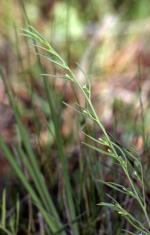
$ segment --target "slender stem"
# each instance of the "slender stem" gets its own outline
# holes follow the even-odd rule
[[[111,139],[110,141],[109,135],[108,135],[106,130],[100,120],[94,108],[90,98],[88,96],[84,90],[82,86],[78,80],[76,79],[74,75],[70,69],[71,68],[67,68],[70,73],[72,77],[74,82],[78,85],[84,96],[91,110],[92,114],[92,115],[94,118],[96,122],[102,131],[104,135],[105,136],[110,148],[111,148],[115,155],[118,156],[118,155],[113,145]]]
[[[137,192],[137,191],[133,183],[133,182],[130,177],[126,168],[123,168],[125,173],[127,177],[134,192],[137,200],[142,209],[146,219],[149,227],[150,227],[150,220],[146,210],[145,204],[144,206],[139,195]]]

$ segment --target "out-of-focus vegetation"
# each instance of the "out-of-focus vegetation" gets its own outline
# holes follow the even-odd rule
[[[150,59],[150,8],[149,0],[135,1],[123,0],[42,0],[1,0],[0,9],[0,122],[0,177],[1,207],[0,234],[27,234],[44,235],[48,234],[77,235],[93,235],[150,234],[150,200],[149,169],[150,163],[149,148],[150,144],[149,135],[150,107],[149,103],[150,87],[149,75]],[[52,45],[55,50],[49,47],[48,41]]]

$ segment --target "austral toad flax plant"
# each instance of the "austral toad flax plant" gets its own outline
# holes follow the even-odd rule
[[[62,58],[54,49],[44,37],[32,27],[30,26],[23,31],[24,35],[31,39],[37,42],[33,45],[40,50],[40,55],[44,57],[51,62],[64,69],[65,73],[64,79],[69,80],[73,83],[73,85],[78,87],[82,93],[86,102],[86,108],[80,107],[81,114],[86,117],[92,120],[99,128],[103,133],[103,139],[96,139],[91,136],[86,135],[100,146],[98,147],[93,147],[96,145],[91,145],[84,143],[87,146],[105,154],[116,161],[123,171],[125,175],[128,180],[130,186],[128,188],[116,183],[112,182],[102,182],[115,190],[127,195],[127,197],[132,198],[136,200],[143,214],[143,221],[140,221],[133,216],[130,212],[123,208],[121,204],[112,197],[111,196],[112,203],[100,203],[99,206],[106,206],[111,208],[117,212],[117,213],[126,218],[126,219],[135,229],[136,233],[143,234],[150,234],[150,218],[148,214],[145,192],[144,183],[143,171],[141,162],[139,157],[135,157],[131,152],[127,150],[122,148],[118,145],[112,141],[107,132],[96,112],[92,103],[91,98],[91,92],[89,84],[81,84],[74,74]],[[141,186],[140,190],[133,178],[133,173],[134,176]],[[107,151],[103,150],[103,146],[107,146]]]
[[[142,214],[142,219],[138,219],[119,202],[113,197],[109,195],[109,199],[112,203],[105,203],[107,202],[100,203],[96,206],[105,206],[114,210],[121,216],[126,219],[133,229],[134,233],[126,230],[123,230],[124,234],[139,234],[146,235],[150,234],[150,218],[148,213],[147,202],[145,192],[143,171],[141,162],[139,157],[133,155],[130,151],[125,149],[112,140],[107,132],[95,110],[95,109],[92,103],[90,86],[88,83],[82,84],[71,70],[63,59],[40,33],[31,26],[29,26],[23,30],[23,35],[32,41],[34,47],[38,57],[42,57],[65,71],[64,80],[70,81],[74,87],[78,87],[85,100],[85,107],[81,107],[78,103],[78,111],[86,118],[91,120],[101,131],[103,133],[102,138],[97,139],[85,133],[83,134],[93,142],[93,144],[83,143],[84,145],[109,157],[113,160],[117,167],[117,170],[120,166],[124,173],[124,174],[128,181],[129,187],[119,184],[116,182],[107,182],[100,180],[99,181],[122,194],[126,195],[127,198],[135,200]],[[20,121],[17,108],[11,93],[8,92],[11,103],[13,107],[18,125],[23,139],[27,154],[30,158],[28,162],[24,152],[19,148],[17,151],[22,158],[35,184],[35,189],[28,183],[18,164],[14,159],[12,154],[8,149],[4,142],[1,140],[0,144],[7,158],[10,162],[34,202],[38,207],[50,230],[54,234],[62,230],[61,234],[66,235],[67,233],[63,230],[63,225],[60,221],[59,216],[51,197],[45,185],[43,177],[40,173],[34,154],[31,148],[27,134]],[[77,218],[75,205],[73,201],[71,184],[67,168],[67,163],[65,159],[63,148],[62,140],[60,135],[59,124],[54,107],[52,91],[47,78],[48,74],[43,73],[42,76],[46,93],[48,98],[49,106],[52,117],[54,123],[55,133],[60,161],[62,165],[64,181],[65,181],[65,192],[68,211],[70,219],[70,224],[73,235],[79,235],[80,233],[76,219]]]

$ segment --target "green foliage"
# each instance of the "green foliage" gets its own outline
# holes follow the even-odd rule
[[[134,156],[131,152],[121,147],[111,139],[95,110],[91,100],[91,93],[89,84],[82,85],[76,78],[74,74],[62,58],[42,35],[32,27],[28,25],[28,29],[23,30],[23,35],[31,39],[36,49],[40,50],[37,55],[43,57],[65,71],[64,79],[70,81],[73,85],[78,87],[83,95],[85,100],[86,106],[81,108],[79,104],[81,115],[90,120],[102,131],[103,136],[100,140],[85,133],[85,136],[92,141],[92,144],[84,143],[87,147],[108,156],[116,163],[118,168],[120,167],[122,170],[129,183],[129,189],[119,183],[100,181],[100,182],[136,201],[143,215],[145,223],[135,218],[134,215],[125,208],[113,197],[109,196],[111,203],[101,202],[98,205],[110,208],[116,211],[121,217],[125,218],[128,222],[135,230],[137,232],[148,235],[150,226],[150,219],[148,213],[145,193],[143,171],[141,162],[139,158]],[[61,222],[60,217],[55,205],[46,185],[46,183],[38,165],[37,158],[32,148],[29,136],[23,124],[22,124],[20,115],[9,85],[5,82],[10,102],[13,109],[20,135],[21,140],[24,148],[17,146],[12,153],[7,146],[1,137],[0,144],[7,158],[20,180],[31,197],[34,203],[39,210],[45,221],[48,227],[50,232],[56,233],[62,230],[61,234],[68,234],[63,230],[63,225]],[[54,107],[54,97],[53,92],[47,79],[44,74],[43,78],[44,86],[48,101],[50,111],[54,125],[55,136],[56,140],[59,159],[62,167],[62,174],[65,184],[64,188],[67,207],[68,218],[71,229],[74,235],[80,234],[78,224],[76,221],[77,217],[76,212],[76,205],[74,202],[66,158],[64,154],[62,138],[60,132],[60,127],[59,118]],[[34,184],[34,188],[30,183],[22,171],[17,160],[18,158],[21,160],[27,169]],[[2,226],[5,227],[5,208],[3,208],[2,219]],[[141,186],[140,190],[137,186],[134,179],[135,179],[140,183]],[[5,207],[5,192],[3,198],[3,207]]]

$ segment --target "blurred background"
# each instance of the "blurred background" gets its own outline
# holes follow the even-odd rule
[[[59,191],[63,186],[59,174],[59,166],[57,159],[56,143],[53,133],[49,133],[46,124],[53,130],[53,123],[48,117],[48,103],[40,76],[41,72],[38,59],[35,54],[30,41],[23,37],[22,30],[29,24],[35,27],[53,46],[56,50],[63,57],[82,84],[89,80],[92,90],[92,100],[99,116],[110,135],[123,146],[133,149],[141,155],[147,179],[149,181],[149,172],[150,158],[149,154],[150,112],[150,25],[150,0],[137,1],[133,0],[18,0],[0,0],[0,64],[1,76],[10,82],[22,117],[22,121],[29,131],[32,144],[37,154],[40,166],[54,196],[57,195],[58,201],[61,201],[58,194],[58,179],[60,180]],[[120,234],[118,228],[119,220],[114,217],[117,225],[112,228],[106,228],[105,219],[98,209],[94,209],[90,200],[93,196],[91,192],[96,186],[92,186],[91,170],[101,178],[101,173],[95,171],[97,164],[94,159],[97,159],[97,154],[82,147],[81,143],[84,138],[81,131],[85,121],[69,106],[64,105],[63,100],[72,106],[75,102],[74,90],[69,82],[61,79],[63,72],[42,58],[41,64],[49,75],[48,79],[55,92],[54,98],[56,110],[59,115],[61,124],[61,132],[65,153],[69,160],[69,171],[76,191],[85,202],[80,213],[86,210],[88,214],[87,219],[83,218],[81,229],[81,234],[95,234],[95,228],[101,234]],[[13,113],[6,94],[3,82],[0,79],[0,133],[10,147],[19,142],[19,138]],[[0,188],[1,192],[6,186],[9,200],[8,205],[10,211],[16,196],[16,191],[23,199],[26,194],[23,188],[18,188],[19,183],[9,166],[2,151],[0,151]],[[103,178],[108,179],[113,179],[118,176],[109,162],[103,169]],[[22,218],[27,218],[21,224],[20,234],[26,234],[26,226],[29,215],[22,209]],[[87,120],[88,132],[100,137],[101,133]],[[78,184],[80,173],[82,177],[83,194],[79,191]],[[101,200],[98,189],[93,204]],[[83,104],[82,96],[77,92],[78,100]],[[80,162],[81,155],[85,161],[82,166]],[[150,195],[149,186],[146,187],[147,195]],[[90,155],[94,156],[91,161]],[[87,226],[90,230],[86,231]]]

